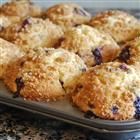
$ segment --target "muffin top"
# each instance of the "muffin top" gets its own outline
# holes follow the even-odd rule
[[[5,84],[9,87],[11,91],[15,92],[27,99],[36,100],[41,100],[45,101],[54,100],[65,95],[68,87],[72,80],[77,76],[82,73],[83,69],[87,69],[83,61],[76,55],[65,50],[61,49],[47,49],[45,50],[41,48],[37,50],[32,50],[25,56],[19,60],[14,62],[10,64],[6,71],[4,79]]]
[[[48,19],[44,20],[39,18],[35,18],[29,17],[20,22],[8,27],[5,29],[1,31],[0,36],[16,44],[22,48],[22,50],[27,51],[30,49],[40,47],[53,47],[53,45],[55,45],[59,39],[59,38],[63,36],[63,32],[61,28],[57,25],[54,24],[49,20]]]
[[[13,16],[24,17],[31,16],[36,17],[40,16],[42,12],[41,8],[37,6],[30,2],[30,0],[13,0],[10,2],[8,2],[2,5],[0,9],[0,13],[4,14],[6,16]]]
[[[104,31],[110,34],[118,43],[122,43],[127,41],[130,40],[134,39],[136,37],[140,34],[140,21],[133,16],[125,12],[116,10],[112,10],[108,11],[105,11],[98,14],[94,17],[91,20],[89,24],[94,27],[99,29],[100,30]]]
[[[46,11],[45,15],[51,20],[55,23],[63,26],[73,26],[81,24],[86,23],[90,20],[91,16],[90,14],[81,7],[79,5],[70,3],[65,3],[61,4],[55,5],[51,7]]]
[[[86,72],[80,76],[78,81],[75,87],[74,93],[72,95],[73,102],[83,111],[85,112],[90,111],[97,116],[104,119],[117,120],[123,120],[132,119],[136,114],[136,108],[134,103],[140,96],[139,92],[140,88],[140,79],[137,75],[136,70],[132,67],[124,63],[112,62],[108,63],[105,63],[95,67]]]
[[[79,25],[81,26],[74,27],[68,30],[64,35],[63,40],[60,47],[66,49],[79,55],[85,62],[89,67],[93,66],[97,64],[101,64],[102,62],[106,62],[114,60],[117,56],[119,52],[120,48],[112,38],[111,36],[101,31],[98,31],[98,30],[87,25]]]

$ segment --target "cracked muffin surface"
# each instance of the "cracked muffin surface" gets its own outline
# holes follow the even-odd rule
[[[101,64],[101,63],[111,61],[115,59],[118,55],[120,50],[120,48],[112,38],[112,37],[107,34],[89,26],[85,25],[80,25],[80,26],[69,29],[64,35],[63,40],[61,43],[60,48],[63,48],[75,53],[79,55],[89,67]]]
[[[76,85],[72,94],[72,99],[74,104],[79,107],[82,111],[86,112],[90,111],[98,117],[105,119],[114,120],[124,120],[133,119],[136,114],[136,110],[135,103],[136,99],[140,97],[139,90],[140,92],[140,80],[137,75],[136,70],[132,67],[124,63],[112,62],[108,63],[106,63],[99,65],[101,66],[96,66],[83,74],[82,75],[79,79]]]
[[[78,5],[76,4],[68,3],[65,3],[61,4],[55,5],[51,7],[47,10],[45,14],[46,16],[47,17],[55,23],[63,26],[73,26],[81,24],[86,23],[90,20],[91,16],[88,12]]]
[[[125,12],[117,10],[108,10],[110,11],[105,11],[98,14],[94,17],[93,17],[89,23],[92,26],[102,31],[104,31],[108,33],[119,43],[124,43],[130,40],[132,40],[140,34],[140,21],[133,16]]]
[[[87,69],[83,61],[76,55],[65,50],[61,49],[45,49],[40,48],[40,49],[31,51],[25,56],[17,61],[16,61],[9,65],[7,69],[4,77],[4,81],[5,83],[14,94],[17,94],[22,96],[26,99],[35,100],[40,101],[40,100],[44,101],[55,100],[64,96],[67,94],[67,89],[71,83],[71,82],[74,78],[80,74],[81,74],[83,69]]]

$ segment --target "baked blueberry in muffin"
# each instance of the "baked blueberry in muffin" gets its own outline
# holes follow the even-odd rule
[[[137,97],[134,103],[136,109],[135,113],[135,117],[136,119],[140,119],[140,97]]]
[[[137,64],[140,66],[140,37],[139,37],[134,40],[129,42],[125,45],[124,46],[119,56],[119,60],[121,60],[123,62],[134,65]]]

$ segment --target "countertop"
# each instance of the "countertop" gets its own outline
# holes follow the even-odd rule
[[[25,111],[6,106],[2,104],[0,104],[0,140],[101,140],[96,138],[95,138],[94,134],[90,130],[65,123],[60,121],[45,117]],[[129,139],[130,140],[140,140],[140,136],[136,136],[135,138]]]
[[[87,130],[59,121],[41,116],[39,116],[36,114],[29,113],[29,112],[13,108],[0,104],[0,140],[96,140],[93,135],[89,130]]]

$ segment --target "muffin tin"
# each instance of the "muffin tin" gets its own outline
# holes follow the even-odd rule
[[[112,136],[113,138],[113,140],[127,140],[131,138],[135,137],[138,135],[140,135],[140,120],[122,121],[113,121],[100,119],[95,117],[90,118],[89,119],[90,115],[85,118],[85,114],[81,112],[76,108],[72,106],[71,105],[67,99],[60,101],[45,103],[30,101],[26,101],[22,98],[18,97],[19,98],[14,98],[12,94],[10,92],[1,81],[0,83],[0,103],[2,103],[11,106],[29,111],[35,113],[45,116],[51,117],[56,119],[60,120],[76,125],[93,130],[93,133],[95,133],[95,136],[107,140],[112,140]]]
[[[1,80],[0,83],[0,103],[1,103],[18,108],[22,109],[38,114],[45,116],[46,116],[60,120],[76,125],[83,127],[83,129],[87,128],[91,130],[92,130],[93,134],[99,138],[105,140],[126,140],[131,139],[135,140],[140,140],[140,120],[120,121],[103,120],[103,119],[96,118],[96,116],[91,118],[90,113],[89,114],[85,114],[80,111],[75,107],[71,106],[69,102],[69,100],[65,99],[61,101],[51,102],[46,103],[24,100],[25,99],[19,97],[15,98],[5,86]],[[91,9],[87,11],[89,11],[94,14],[99,11],[94,11]],[[139,10],[135,13],[139,13],[139,11]],[[139,17],[139,14],[138,15],[137,17]]]

